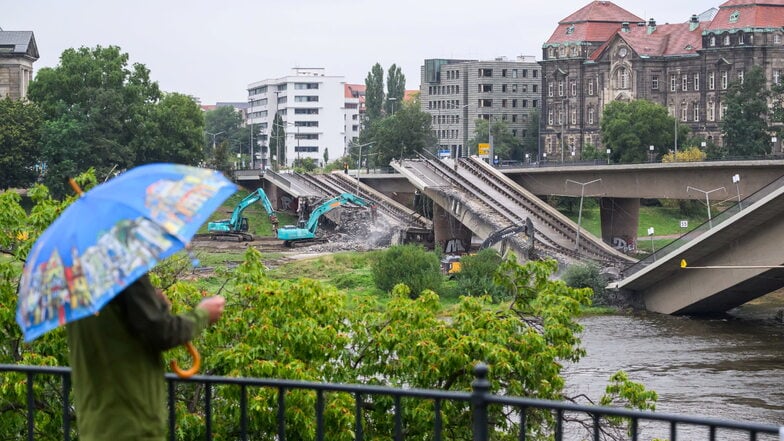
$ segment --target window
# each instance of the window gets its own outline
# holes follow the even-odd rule
[[[779,70],[774,70],[773,73],[773,83],[777,85],[779,85],[781,81],[781,71]]]
[[[697,122],[700,121],[700,111],[698,103],[694,102],[696,103],[693,103],[693,121]]]
[[[681,81],[682,90],[684,91],[688,91],[688,75],[683,73]]]
[[[715,35],[711,35],[709,38],[709,45],[710,47],[714,47],[716,44],[716,39]]]
[[[316,140],[319,138],[319,134],[303,133],[295,133],[294,135],[294,139],[299,140]]]
[[[735,23],[738,21],[740,13],[740,12],[736,10],[730,15],[729,20],[730,23]]]
[[[512,78],[518,78],[518,69],[512,69]]]
[[[676,92],[677,83],[677,79],[675,74],[671,74],[670,81],[670,91],[674,92],[675,90]]]
[[[738,79],[741,84],[743,84],[744,80],[744,71],[740,70],[737,75],[738,75]]]
[[[316,146],[295,146],[295,152],[312,153],[317,153],[318,151],[318,147]]]
[[[576,82],[574,81],[573,81],[570,83],[571,93],[572,96],[576,96],[577,95],[577,91]]]
[[[571,124],[574,125],[577,123],[577,112],[576,108],[572,108],[571,111]]]
[[[628,89],[629,87],[629,74],[628,69],[624,68],[620,68],[618,74],[618,87],[622,89]]]
[[[774,37],[774,44],[781,44],[781,35],[779,34],[775,34]]]
[[[527,78],[528,70],[526,69],[522,69],[522,78]]]
[[[723,71],[721,74],[721,89],[725,90],[728,86],[728,73],[727,71]]]
[[[518,115],[514,114],[512,116],[512,123],[516,123],[517,121],[517,116]]]
[[[553,125],[553,111],[551,108],[548,112],[548,125]]]
[[[588,112],[588,124],[594,124],[594,109],[593,107],[589,107]]]
[[[715,88],[715,72],[710,72],[708,75],[708,89],[710,90],[714,90]]]
[[[508,107],[507,106],[507,99],[502,99],[501,103],[501,107],[504,108]]]
[[[727,46],[730,45],[730,38],[729,34],[725,34],[723,37],[723,45]]]
[[[538,70],[532,70],[532,72],[533,78],[537,78],[538,76]],[[525,75],[524,76],[525,78]]]
[[[681,120],[685,122],[688,121],[688,109],[685,101],[684,100],[681,104]]]
[[[699,91],[700,87],[699,88],[700,81],[700,77],[699,73],[695,73],[693,77],[693,88],[695,91]]]
[[[709,101],[707,107],[707,120],[713,122],[711,121],[715,121],[715,104],[713,101]]]
[[[537,93],[538,91],[538,86],[539,85],[536,84],[532,85],[532,91],[533,93]],[[524,86],[524,90],[522,91],[526,92],[525,88],[525,84]]]
[[[743,33],[739,33],[738,36],[738,43],[739,45],[743,45],[744,43],[744,35]]]
[[[538,100],[534,99],[533,101],[532,99],[532,106],[533,108],[537,108],[538,104]]]
[[[727,110],[727,108],[726,104],[722,104],[720,107],[719,119],[722,120],[723,120]]]
[[[492,99],[480,99],[478,103],[478,107],[482,108],[487,107],[492,107]]]
[[[564,84],[563,80],[562,80],[558,82],[558,96],[564,96]]]
[[[523,99],[522,102],[522,106],[523,108],[527,108],[528,106],[528,101],[527,99]]]
[[[548,95],[549,97],[553,97],[553,84],[552,82],[548,82]]]
[[[320,97],[316,96],[295,96],[295,102],[318,102]]]
[[[516,108],[518,103],[518,100],[517,99],[513,99],[512,102],[512,108]]]
[[[319,126],[319,122],[317,121],[295,121],[294,126],[297,127],[317,127]]]
[[[319,109],[309,108],[295,108],[295,115],[301,115],[305,114],[310,115],[316,115],[319,113]]]
[[[493,91],[493,85],[491,84],[479,84],[478,87],[478,91],[481,93],[489,93]]]
[[[594,83],[592,79],[588,80],[588,95],[591,95],[591,97],[594,93]]]
[[[502,86],[502,90],[500,90],[504,93],[508,92],[507,91],[508,86],[507,84],[503,84]]]
[[[319,89],[319,83],[295,83],[294,85],[294,89],[297,90],[308,90]]]
[[[503,77],[507,77],[507,69],[502,69],[502,73],[501,76]]]
[[[651,89],[654,90],[658,90],[659,88],[659,79],[658,75],[652,75],[651,80]]]
[[[492,69],[484,68],[480,69],[479,68],[478,75],[480,77],[492,77]]]

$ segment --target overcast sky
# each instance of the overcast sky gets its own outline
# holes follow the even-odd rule
[[[541,60],[541,47],[555,29],[558,22],[590,2],[586,0],[537,1],[533,0],[237,0],[141,0],[125,1],[103,0],[5,0],[0,17],[0,28],[7,31],[34,31],[40,55],[34,69],[56,66],[63,49],[115,45],[130,55],[131,61],[145,64],[162,89],[197,96],[205,105],[220,101],[247,101],[247,84],[260,80],[285,76],[295,67],[325,67],[327,75],[343,75],[347,82],[363,84],[369,70],[378,61],[385,70],[394,63],[401,67],[407,79],[406,89],[419,89],[420,67],[426,58],[490,59],[500,56],[532,55]],[[616,4],[645,19],[655,18],[658,23],[678,23],[724,2],[709,0],[669,0],[647,1],[616,0]]]

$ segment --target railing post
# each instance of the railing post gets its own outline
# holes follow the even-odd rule
[[[489,370],[488,366],[480,361],[474,368],[475,379],[472,383],[472,395],[471,399],[472,407],[472,425],[473,441],[488,441],[488,416],[486,396],[490,390],[490,383],[487,378]]]

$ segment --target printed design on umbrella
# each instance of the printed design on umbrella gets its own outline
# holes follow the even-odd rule
[[[42,262],[38,265],[25,267],[22,284],[31,288],[20,294],[20,319],[24,327],[32,329],[46,327],[48,323],[60,325],[96,312],[130,281],[134,280],[150,268],[178,243],[184,242],[180,237],[191,237],[182,231],[186,226],[199,228],[188,223],[203,205],[223,187],[231,184],[214,178],[213,173],[205,173],[203,178],[199,176],[176,181],[165,179],[155,181],[146,187],[144,205],[151,219],[141,216],[134,219],[120,219],[108,230],[98,232],[95,243],[82,250],[72,247],[64,260],[57,248],[53,248],[49,257],[44,260],[38,260],[39,249],[33,251],[30,260]]]

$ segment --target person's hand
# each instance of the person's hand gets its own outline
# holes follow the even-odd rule
[[[197,307],[203,309],[208,312],[209,323],[212,324],[218,320],[221,316],[223,312],[225,305],[225,297],[218,295],[220,296],[215,296],[206,298],[201,301]]]

